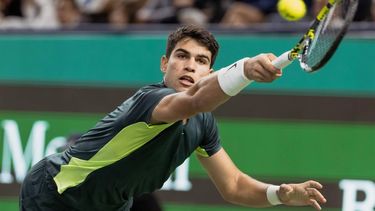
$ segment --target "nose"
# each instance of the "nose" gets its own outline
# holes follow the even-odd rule
[[[196,63],[194,58],[190,58],[185,64],[185,68],[184,69],[189,72],[193,72],[194,73],[196,69]]]

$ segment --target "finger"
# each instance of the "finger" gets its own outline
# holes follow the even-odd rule
[[[307,182],[309,187],[320,189],[324,188],[323,187],[320,183],[312,180],[311,180]]]
[[[279,192],[284,194],[284,197],[285,195],[287,199],[289,199],[291,194],[293,193],[293,187],[290,185],[286,184],[282,184],[281,183]]]
[[[267,55],[271,62],[272,65],[272,63],[272,61],[278,58],[274,55],[275,54],[269,53]],[[282,69],[278,69],[277,73],[276,74],[277,77],[281,77],[283,72],[282,73]],[[271,66],[273,66],[276,67],[273,65]]]
[[[260,82],[271,82],[278,78],[279,76],[280,78],[282,74],[281,70],[278,69],[273,66],[270,60],[266,54],[261,54],[254,58],[255,63],[254,61],[253,66],[253,71],[257,71],[259,76],[262,76],[258,78],[259,83]]]
[[[274,54],[270,53],[266,54],[262,54],[262,59],[264,59],[262,64],[264,67],[266,69],[271,72],[273,73],[271,74],[275,74],[279,77],[282,76],[282,72],[281,69],[276,68],[272,63],[273,60],[277,58]]]
[[[283,203],[286,203],[290,201],[292,197],[293,191],[293,187],[291,185],[285,184],[281,184],[279,190],[278,195],[280,199]]]
[[[251,76],[252,80],[259,82],[263,82],[263,77],[258,71],[254,70],[251,75],[253,76]]]
[[[274,80],[278,77],[281,77],[277,75],[280,72],[276,72],[276,73],[269,69],[270,67],[266,65],[267,61],[267,57],[266,59],[264,55],[263,57],[260,57],[258,61],[256,66],[255,66],[257,71],[263,76],[263,81],[268,82],[270,82]],[[273,68],[272,66],[271,68]]]
[[[277,58],[273,53],[267,53],[266,55],[271,61]]]
[[[268,81],[271,76],[272,78],[272,74],[267,71],[264,70],[264,68],[259,60],[257,60],[253,65],[253,70],[254,76],[259,76],[257,77],[260,82],[264,82]]]
[[[260,76],[260,80],[263,82],[270,82],[276,79],[278,77],[275,75],[273,75],[267,71],[266,72],[263,68],[261,69],[257,69],[254,71],[258,73],[257,74]]]
[[[307,188],[307,191],[309,196],[314,198],[316,200],[322,203],[326,203],[327,200],[325,198],[317,189],[313,188]]]
[[[280,69],[276,68],[272,63],[272,60],[268,57],[269,56],[265,54],[261,54],[259,58],[260,64],[262,65],[264,69],[273,74],[279,74],[281,73]]]
[[[281,184],[280,186],[280,190],[282,190],[287,193],[294,191],[293,190],[292,186],[291,186],[287,184]]]
[[[321,210],[321,207],[317,201],[313,199],[311,199],[310,202],[311,206],[315,208],[317,210]]]
[[[272,65],[273,66],[276,68],[272,63],[273,59],[274,60],[278,58],[274,55],[275,54],[269,53],[267,54],[266,54]],[[277,77],[281,77],[282,75],[282,69],[278,69],[276,75]]]
[[[281,68],[278,74],[277,72],[276,75],[277,77],[281,77],[283,73]]]

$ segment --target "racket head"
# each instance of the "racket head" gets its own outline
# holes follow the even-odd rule
[[[312,72],[316,71],[325,65],[328,61],[333,55],[346,33],[348,28],[354,17],[358,4],[358,0],[338,0],[329,11],[325,17],[317,24],[313,25],[314,35],[312,38],[306,36],[306,38],[303,42],[303,47],[301,55],[299,57],[301,68],[308,72]]]

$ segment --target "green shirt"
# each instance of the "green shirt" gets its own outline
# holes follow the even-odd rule
[[[48,171],[52,176],[56,184],[58,191],[67,202],[74,207],[85,209],[92,207],[109,210],[118,208],[125,203],[132,197],[161,188],[172,172],[188,158],[194,150],[202,156],[211,156],[221,148],[216,121],[211,113],[201,113],[192,117],[184,124],[180,121],[168,124],[151,125],[150,120],[153,110],[162,98],[177,91],[166,87],[163,83],[143,87],[113,111],[106,116],[63,153],[49,157]]]

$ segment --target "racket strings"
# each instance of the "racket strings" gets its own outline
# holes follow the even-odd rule
[[[357,0],[342,0],[337,3],[331,8],[329,12],[326,16],[319,24],[315,30],[315,35],[313,39],[308,42],[300,59],[302,68],[309,72],[313,71],[318,69],[325,64],[332,55],[345,33],[349,24],[353,18],[356,10]]]

